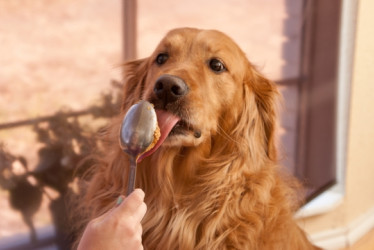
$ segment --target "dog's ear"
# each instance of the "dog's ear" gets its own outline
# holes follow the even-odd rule
[[[265,147],[266,153],[269,159],[276,161],[277,159],[276,141],[277,115],[277,109],[279,102],[279,98],[280,96],[276,86],[273,82],[266,78],[261,74],[252,66],[250,66],[247,74],[244,86],[250,93],[246,93],[253,97],[246,100],[249,100],[256,102],[254,107],[257,109],[257,117],[253,117],[254,121],[251,123],[256,127],[255,130],[256,132],[260,133],[260,137],[264,138],[263,142]]]
[[[141,59],[127,62],[123,65],[124,85],[124,92],[123,96],[122,111],[129,107],[133,104],[141,99],[144,88],[145,80],[149,68],[148,63],[148,58]]]

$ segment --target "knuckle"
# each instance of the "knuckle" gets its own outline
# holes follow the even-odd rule
[[[88,227],[91,231],[95,231],[98,230],[99,224],[96,220],[91,220],[87,225],[87,229]]]
[[[137,249],[143,249],[142,240],[142,239],[141,235],[137,235],[137,236],[134,240],[134,245],[135,245]]]
[[[130,216],[127,221],[123,222],[120,226],[121,226],[121,230],[123,230],[127,235],[132,236],[136,234],[136,227],[134,225],[132,216]]]
[[[145,202],[142,202],[141,206],[145,209],[145,212],[148,208]]]
[[[144,192],[141,190],[138,189],[134,191],[133,194],[133,199],[134,199],[140,203],[142,203],[144,199]]]

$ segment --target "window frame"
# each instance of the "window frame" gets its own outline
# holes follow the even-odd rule
[[[345,183],[347,159],[347,150],[349,126],[351,85],[353,70],[353,63],[355,43],[355,37],[358,1],[343,0],[341,1],[339,38],[337,59],[338,57],[337,66],[336,113],[335,117],[336,121],[335,126],[335,153],[334,151],[336,180],[334,184],[312,199],[302,207],[299,210],[295,215],[296,218],[305,218],[329,212],[333,210],[342,203],[345,195]]]

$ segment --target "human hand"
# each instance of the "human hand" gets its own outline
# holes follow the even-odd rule
[[[103,215],[90,221],[85,230],[78,246],[78,250],[93,250],[116,249],[127,249],[136,250],[143,249],[142,242],[142,229],[141,222],[146,212],[147,208],[144,202],[144,192],[140,189],[136,189],[118,205]]]

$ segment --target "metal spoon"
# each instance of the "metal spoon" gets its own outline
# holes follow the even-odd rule
[[[154,134],[157,127],[157,117],[154,109],[152,104],[146,101],[141,101],[136,104],[132,105],[126,114],[122,122],[120,132],[120,146],[124,152],[128,153],[130,160],[130,171],[128,179],[128,183],[127,194],[128,195],[134,190],[136,173],[137,160],[140,155],[145,152],[150,145],[154,139]]]

